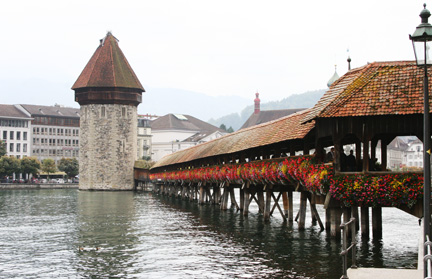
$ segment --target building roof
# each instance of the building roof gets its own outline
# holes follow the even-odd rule
[[[304,120],[307,121],[318,118],[335,117],[364,116],[423,114],[423,69],[419,68],[414,61],[395,61],[393,62],[376,62],[368,64],[362,67],[351,70],[331,85],[329,89],[312,109],[310,113]]]
[[[168,114],[151,121],[151,125],[152,131],[165,130],[178,130],[193,131],[210,134],[216,131],[223,131],[223,130],[199,119],[189,115],[175,114]]]
[[[82,72],[72,87],[73,90],[81,88],[96,87],[107,87],[112,88],[114,87],[139,89],[145,91],[144,89],[118,45],[118,41],[109,31],[104,39],[100,40],[100,44]]]
[[[10,105],[0,104],[0,117],[5,118],[22,118],[31,119],[30,117],[23,112],[18,109],[15,105]]]
[[[49,106],[31,105],[21,104],[21,105],[26,111],[32,115],[32,117],[37,116],[42,116],[61,117],[80,118],[79,111],[80,113],[80,109],[67,107],[58,106]]]
[[[218,133],[222,136],[223,135],[228,134],[228,132],[217,130],[219,131],[207,132],[199,132],[189,137],[182,141],[183,142],[199,142],[209,136],[213,134]]]
[[[249,149],[268,145],[289,140],[302,139],[311,131],[314,126],[314,122],[312,121],[305,124],[301,124],[302,120],[310,110],[305,110],[294,114],[258,125],[243,129],[208,142],[203,143],[168,155],[164,157],[155,164],[153,168],[176,164],[219,155],[230,154]]]
[[[248,128],[249,127],[260,124],[264,123],[281,118],[282,117],[304,110],[304,108],[299,108],[301,109],[293,109],[273,110],[269,110],[261,111],[257,113],[253,113],[248,119],[242,126],[240,129]]]

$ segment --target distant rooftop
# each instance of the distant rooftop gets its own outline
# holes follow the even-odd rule
[[[42,116],[67,117],[78,118],[80,117],[79,113],[81,109],[67,107],[57,106],[47,106],[33,105],[21,104],[22,107],[29,113],[33,116]]]
[[[264,123],[284,117],[297,112],[300,111],[304,110],[304,108],[299,108],[301,109],[294,109],[272,110],[262,110],[256,113],[253,113],[248,119],[242,126],[240,129],[242,129],[250,127]]]

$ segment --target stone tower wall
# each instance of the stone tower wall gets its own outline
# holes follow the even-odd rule
[[[132,190],[134,186],[133,168],[137,152],[137,106],[113,104],[90,104],[81,106],[80,113],[80,176],[79,189],[86,190]]]

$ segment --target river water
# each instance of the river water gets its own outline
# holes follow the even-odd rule
[[[223,212],[213,205],[203,205],[174,198],[157,196],[150,193],[116,192],[90,192],[71,189],[58,190],[0,190],[0,278],[312,278],[333,279],[341,277],[342,263],[339,253],[341,249],[341,241],[331,239],[308,219],[306,231],[298,231],[296,224],[284,224],[279,216],[272,217],[271,222],[266,224],[256,208],[251,207],[251,214],[246,218],[233,209]],[[383,213],[383,239],[372,239],[360,241],[358,259],[361,266],[416,268],[419,231],[418,219],[398,210],[384,208]],[[318,206],[323,219],[322,206]],[[298,204],[294,204],[294,209],[298,209]]]

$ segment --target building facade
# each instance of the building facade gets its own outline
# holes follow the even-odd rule
[[[6,143],[6,155],[15,157],[20,158],[27,157],[31,155],[31,123],[32,119],[30,115],[19,109],[18,105],[0,105],[0,140]]]
[[[152,139],[150,121],[151,120],[138,116],[137,140],[137,159],[140,160],[140,159],[145,160],[151,160],[152,154]]]
[[[40,161],[49,158],[53,159],[57,163],[62,158],[74,158],[79,159],[79,128],[80,118],[79,109],[63,107],[59,105],[51,106],[27,105],[16,105],[20,110],[31,116],[31,147],[30,156],[35,157]]]

